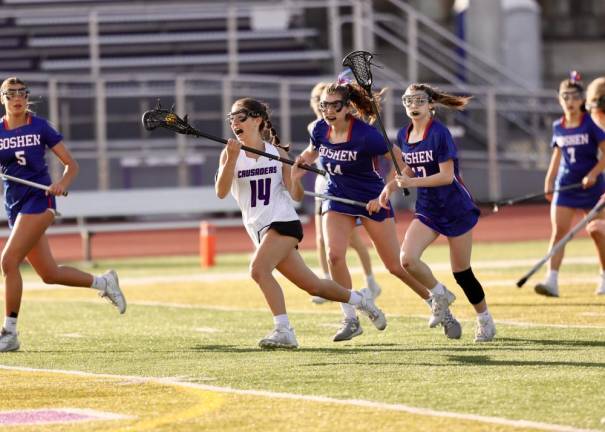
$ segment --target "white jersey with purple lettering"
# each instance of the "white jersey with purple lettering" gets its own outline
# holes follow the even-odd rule
[[[588,114],[584,113],[583,117],[579,125],[571,128],[566,126],[564,116],[553,123],[553,134],[551,142],[552,147],[558,147],[561,152],[561,158],[556,180],[556,188],[581,182],[583,178],[598,162],[599,144],[605,140],[605,132],[596,125]],[[595,185],[585,190],[580,187],[565,191],[556,193],[553,198],[553,204],[573,208],[592,208],[597,202],[605,189],[604,175],[599,173]]]
[[[292,199],[283,181],[282,171],[283,163],[260,155],[257,160],[247,156],[245,151],[241,150],[236,163],[233,182],[231,188],[231,193],[238,203],[242,213],[243,222],[248,233],[255,244],[259,245],[262,237],[273,222],[284,222],[300,220],[295,210]],[[265,142],[265,152],[279,156],[277,148],[269,143]]]

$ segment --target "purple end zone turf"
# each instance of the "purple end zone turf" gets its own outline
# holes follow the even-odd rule
[[[102,420],[103,417],[92,414],[88,414],[77,412],[73,412],[63,409],[40,409],[38,410],[28,410],[16,411],[0,412],[0,426],[7,425],[47,424],[57,423],[74,422],[97,420]]]

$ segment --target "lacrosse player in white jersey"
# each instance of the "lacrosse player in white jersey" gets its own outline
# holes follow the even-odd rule
[[[246,229],[256,247],[250,266],[250,275],[262,290],[274,318],[274,330],[258,342],[262,349],[283,348],[297,348],[298,344],[294,331],[289,321],[282,289],[272,273],[275,268],[297,286],[311,294],[331,300],[351,304],[367,315],[379,331],[386,329],[386,320],[382,311],[376,307],[369,289],[358,292],[348,290],[328,279],[319,279],[304,262],[297,249],[303,235],[302,226],[291,199],[299,200],[303,199],[302,177],[305,171],[296,164],[293,168],[279,161],[247,152],[240,147],[244,145],[270,154],[287,158],[286,147],[280,145],[279,140],[269,118],[267,105],[253,99],[247,98],[235,101],[227,118],[237,139],[229,139],[227,146],[221,154],[215,185],[217,196],[222,199],[230,192],[239,204]]]

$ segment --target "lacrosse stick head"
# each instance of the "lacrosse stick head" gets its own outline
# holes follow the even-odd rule
[[[192,129],[188,122],[187,117],[181,118],[174,112],[174,107],[170,110],[162,109],[159,100],[156,108],[145,112],[142,117],[142,122],[145,129],[150,131],[159,128],[167,129],[182,134],[189,134]]]
[[[371,70],[371,60],[374,55],[366,51],[353,51],[345,56],[343,60],[342,65],[349,68],[353,74],[358,84],[361,86],[370,94],[373,81]]]

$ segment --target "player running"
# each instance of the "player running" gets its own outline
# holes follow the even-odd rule
[[[388,197],[397,188],[418,188],[415,218],[407,229],[401,249],[401,265],[425,286],[435,286],[432,293],[439,293],[443,290],[430,269],[421,259],[424,250],[442,234],[449,242],[451,268],[456,281],[462,288],[477,314],[475,342],[490,342],[496,334],[496,327],[487,306],[483,289],[471,269],[472,231],[478,220],[480,212],[460,178],[456,146],[448,129],[434,117],[436,105],[461,109],[465,107],[470,97],[455,96],[440,92],[425,84],[412,84],[405,91],[402,100],[407,116],[411,119],[411,124],[398,132],[398,140],[406,167],[403,173],[388,184],[380,195],[380,203],[384,209],[389,208]]]
[[[287,151],[282,147],[270,121],[266,105],[254,99],[246,98],[234,102],[228,118],[237,140],[229,139],[227,146],[221,154],[215,186],[217,197],[224,198],[230,191],[238,203],[246,229],[256,247],[250,266],[250,275],[261,289],[273,315],[274,330],[258,342],[261,348],[298,348],[298,343],[287,314],[283,291],[272,273],[275,268],[294,284],[312,295],[352,305],[368,316],[378,330],[386,329],[386,317],[375,305],[369,289],[358,292],[348,290],[329,279],[319,279],[304,262],[297,249],[299,243],[303,237],[302,225],[294,208],[291,198],[299,201],[304,197],[301,179],[305,171],[297,166],[291,167],[278,161],[244,151],[240,146],[245,145],[287,159]],[[270,143],[264,139],[272,139]]]
[[[0,100],[6,110],[0,126],[0,166],[4,174],[49,186],[48,192],[29,186],[5,180],[4,185],[5,206],[11,231],[10,235],[2,252],[1,263],[5,289],[5,322],[0,332],[0,352],[19,350],[20,344],[17,333],[17,321],[21,303],[23,286],[20,265],[26,259],[45,283],[81,287],[90,287],[99,291],[99,295],[108,299],[123,314],[126,309],[126,301],[120,289],[117,275],[113,269],[98,277],[68,266],[58,266],[53,257],[45,231],[54,222],[56,211],[55,196],[63,194],[69,187],[78,173],[78,165],[63,142],[63,137],[44,119],[34,115],[29,109],[29,90],[24,82],[15,76],[5,80],[0,87]],[[59,181],[51,182],[44,156],[47,147],[59,158],[65,169]]]
[[[412,289],[432,307],[432,315],[429,321],[431,328],[442,323],[448,338],[460,338],[461,327],[451,314],[448,307],[455,297],[443,287],[440,292],[430,291],[407,272],[401,265],[399,259],[399,249],[392,209],[388,201],[384,209],[379,206],[378,198],[384,186],[384,181],[377,171],[375,165],[375,158],[387,155],[388,149],[383,137],[372,125],[365,122],[361,118],[374,119],[369,97],[359,85],[333,83],[326,87],[322,94],[319,106],[324,118],[317,122],[312,132],[310,144],[301,156],[308,165],[318,159],[329,175],[327,194],[338,197],[352,199],[368,203],[366,208],[329,200],[323,202],[322,209],[328,252],[328,262],[332,279],[348,289],[352,286],[351,278],[346,259],[348,240],[359,217],[370,237],[384,265],[389,271]],[[363,333],[354,309],[343,308],[344,320],[333,341],[348,340]]]

